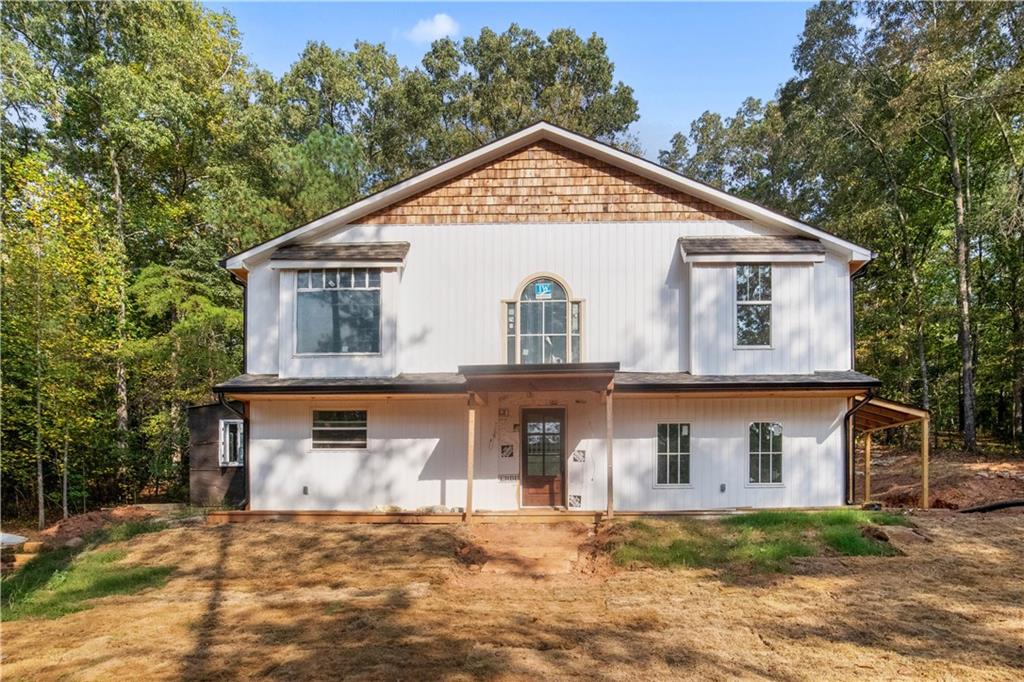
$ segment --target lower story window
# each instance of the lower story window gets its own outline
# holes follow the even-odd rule
[[[761,422],[755,422],[749,426],[749,484],[763,484],[782,483],[782,427],[779,423]]]
[[[688,485],[690,481],[690,425],[685,423],[663,423],[657,425],[656,466],[657,475],[656,480],[657,485]]]
[[[220,421],[219,466],[242,466],[244,462],[245,439],[244,434],[244,422],[239,419],[226,419]]]
[[[367,445],[367,412],[363,410],[314,410],[312,428],[312,449],[365,449]]]

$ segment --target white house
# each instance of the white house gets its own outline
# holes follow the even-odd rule
[[[245,288],[245,373],[215,387],[224,399],[245,405],[238,419],[222,419],[221,465],[246,467],[248,509],[367,511],[389,506],[412,510],[438,506],[474,512],[553,508],[611,512],[833,506],[847,502],[849,412],[879,381],[853,370],[851,281],[873,257],[865,248],[553,125],[541,122],[222,261]]]

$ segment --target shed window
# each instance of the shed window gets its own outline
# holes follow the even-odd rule
[[[782,483],[782,439],[783,429],[779,423],[755,422],[749,426],[749,484],[775,484]]]
[[[296,352],[301,354],[379,353],[381,320],[381,272],[376,269],[319,269],[297,271],[296,318]]]
[[[736,345],[750,347],[767,347],[771,345],[772,278],[772,269],[770,265],[745,265],[736,266]]]
[[[224,467],[231,466],[243,466],[245,450],[244,423],[241,419],[220,419],[219,460],[220,466]]]
[[[581,301],[568,299],[565,288],[554,279],[542,277],[533,280],[524,287],[518,301],[505,302],[506,356],[508,364],[556,364],[581,362]]]
[[[314,410],[312,424],[312,449],[365,449],[367,445],[367,412],[363,410]]]
[[[656,484],[660,486],[690,485],[690,425],[685,423],[659,423],[657,427],[656,460]]]

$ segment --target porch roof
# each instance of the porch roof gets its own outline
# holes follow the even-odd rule
[[[607,388],[612,384],[619,366],[619,362],[589,363],[531,364],[463,365],[458,368],[460,374],[464,376],[469,390],[475,392],[500,391],[553,391],[576,390],[601,390]]]

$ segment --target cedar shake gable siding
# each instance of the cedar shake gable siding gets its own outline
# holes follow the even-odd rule
[[[742,216],[584,154],[543,139],[357,220],[353,224],[433,224],[664,221],[744,220]]]

